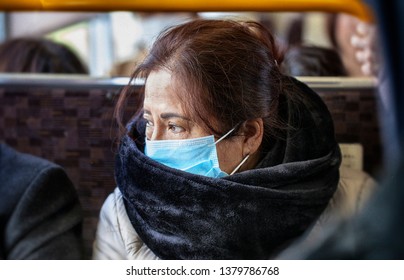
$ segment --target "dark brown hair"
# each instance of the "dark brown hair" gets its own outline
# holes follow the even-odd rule
[[[31,38],[23,37],[9,40],[0,45],[0,72],[17,73],[46,73],[87,74],[87,69],[74,52],[64,45],[42,38]]]
[[[281,68],[287,75],[296,76],[346,76],[348,75],[342,60],[338,52],[334,49],[316,46],[293,46],[286,52],[284,62]]]
[[[173,27],[160,34],[144,61],[137,67],[131,78],[147,78],[151,72],[163,69],[168,70],[176,80],[185,90],[178,93],[183,101],[183,107],[191,118],[205,126],[206,130],[217,136],[221,136],[235,126],[247,120],[257,118],[264,118],[264,139],[270,137],[271,129],[279,125],[277,117],[277,104],[281,87],[282,76],[278,66],[282,60],[282,53],[276,46],[274,37],[265,27],[255,22],[239,22],[228,20],[208,20],[198,19]],[[133,86],[127,86],[121,94],[116,108],[115,115],[119,124],[124,128],[123,114],[128,98],[135,93]],[[139,98],[138,102],[140,114],[144,96],[144,87],[142,92],[134,97]]]

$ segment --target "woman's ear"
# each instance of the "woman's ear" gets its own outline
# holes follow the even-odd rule
[[[245,121],[242,126],[241,131],[245,138],[244,137],[243,148],[243,157],[254,154],[259,148],[262,142],[264,131],[264,126],[262,118],[255,118],[257,119],[253,119]]]

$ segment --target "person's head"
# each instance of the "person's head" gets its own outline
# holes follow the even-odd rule
[[[282,65],[282,69],[287,75],[296,76],[347,76],[347,72],[340,56],[336,50],[324,47],[310,46],[296,46],[289,49],[285,54],[284,62]]]
[[[251,155],[241,169],[250,169],[256,164],[260,157],[261,148],[270,141],[272,129],[278,126],[276,111],[282,76],[278,66],[282,59],[281,54],[275,45],[273,36],[260,24],[251,22],[238,22],[226,20],[195,20],[166,30],[158,37],[144,61],[135,70],[132,78],[145,78],[145,86],[142,96],[145,101],[140,103],[143,116],[146,121],[146,137],[150,140],[188,139],[214,135],[216,140],[223,136],[233,128],[237,128],[232,133],[217,145],[218,156],[221,169],[229,174],[246,156]],[[130,86],[121,95],[116,111],[116,115],[121,125],[124,106],[130,91]]]
[[[17,38],[6,41],[0,45],[0,72],[7,73],[44,73],[77,74],[87,74],[87,69],[74,52],[64,45],[42,38]]]

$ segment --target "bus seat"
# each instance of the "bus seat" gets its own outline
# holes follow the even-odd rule
[[[63,166],[76,187],[83,209],[84,218],[83,233],[87,258],[90,257],[100,209],[107,196],[115,188],[114,175],[114,135],[112,116],[115,102],[110,98],[110,92],[101,89],[87,90],[68,90],[61,88],[45,88],[30,90],[11,90],[2,88],[0,92],[0,139],[18,150],[45,158]]]

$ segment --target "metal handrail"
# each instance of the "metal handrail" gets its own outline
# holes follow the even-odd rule
[[[85,75],[71,75],[49,74],[0,74],[0,88],[53,88],[76,89],[121,89],[130,82],[130,77],[93,77]],[[371,88],[376,88],[378,79],[366,77],[299,77],[297,78],[312,88],[321,90],[344,89]],[[144,85],[144,79],[138,79],[132,82],[132,85],[136,87],[140,87]]]
[[[352,0],[348,1],[344,0],[223,0],[219,1],[215,0],[177,0],[173,1],[163,0],[117,0],[111,1],[89,0],[2,0],[0,4],[0,10],[8,11],[27,10],[64,11],[137,11],[160,12],[189,11],[290,11],[313,11],[336,12],[345,12],[356,16],[365,21],[372,21],[373,16],[371,10],[361,0]]]
[[[101,89],[120,89],[129,84],[130,78],[128,77],[93,77],[86,75],[72,75],[50,74],[25,74],[0,74],[0,87],[15,88],[54,88],[77,89],[90,89],[94,88]],[[145,83],[142,79],[138,79],[131,83],[135,86],[141,86]]]

